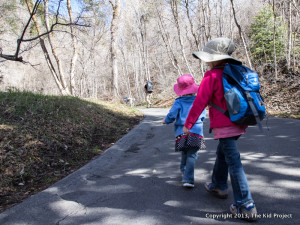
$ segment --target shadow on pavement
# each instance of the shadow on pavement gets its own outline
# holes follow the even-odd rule
[[[233,202],[232,192],[230,187],[229,198],[225,200],[215,198],[205,191],[203,184],[210,179],[215,158],[216,147],[218,142],[212,139],[212,134],[208,134],[209,120],[205,120],[205,133],[207,149],[200,152],[196,165],[194,189],[184,189],[181,185],[181,178],[179,170],[180,154],[174,151],[173,125],[162,126],[161,121],[168,110],[148,109],[146,119],[121,141],[116,143],[108,152],[73,174],[44,191],[32,197],[0,215],[0,224],[57,224],[61,225],[88,224],[143,224],[147,225],[188,224],[242,224],[247,222],[233,218],[229,211],[229,207]],[[249,127],[246,134],[239,139],[238,145],[252,194],[261,217],[255,224],[300,224],[298,212],[300,205],[299,135],[300,121],[294,120],[270,118],[264,122],[266,133],[260,134],[257,127]]]

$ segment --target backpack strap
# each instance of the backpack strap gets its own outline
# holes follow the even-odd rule
[[[227,117],[230,118],[228,110],[226,111],[220,107],[216,105],[211,102],[209,102],[209,105],[213,107],[222,113]]]
[[[213,69],[224,68],[226,64],[221,64],[223,65],[219,65],[212,68]]]
[[[252,95],[251,97],[250,92],[246,91],[245,93],[246,93],[247,100],[252,111],[258,126],[260,131],[263,132],[262,124],[261,123],[258,113],[258,111],[257,111],[255,106],[254,105]]]
[[[220,107],[216,105],[211,102],[209,102],[208,105],[213,107],[219,111],[224,115],[230,119],[229,113],[228,110],[226,111]],[[210,128],[209,131],[209,133],[212,133],[212,128]]]

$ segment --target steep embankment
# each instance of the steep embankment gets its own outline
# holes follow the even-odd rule
[[[0,212],[8,207],[23,200],[30,195],[43,189],[69,174],[100,154],[134,126],[139,123],[142,117],[141,113],[133,109],[120,104],[111,104],[103,102],[94,102],[72,97],[63,97],[38,95],[26,92],[0,92]]]

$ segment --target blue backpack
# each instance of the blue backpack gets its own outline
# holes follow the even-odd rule
[[[153,85],[151,81],[149,80],[147,80],[145,87],[146,88],[146,92],[148,93],[152,93],[153,91]]]
[[[226,64],[223,71],[223,85],[225,93],[224,96],[228,110],[224,111],[223,109],[216,105],[211,103],[212,106],[223,113],[225,115],[230,118],[231,121],[236,124],[249,125],[254,125],[258,124],[260,130],[262,131],[262,126],[260,121],[264,119],[266,115],[265,105],[259,91],[260,87],[258,79],[258,74],[254,72],[250,69],[245,66],[241,65],[230,64]]]

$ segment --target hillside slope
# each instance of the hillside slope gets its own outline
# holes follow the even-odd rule
[[[300,71],[293,73],[286,70],[281,69],[277,79],[275,79],[273,69],[268,67],[264,67],[260,74],[264,75],[260,76],[261,92],[269,115],[292,118],[300,119]]]
[[[111,104],[103,102],[94,102],[72,97],[47,96],[34,94],[27,92],[0,92],[0,212],[16,203],[21,201],[30,195],[43,189],[76,170],[101,153],[137,124],[142,120],[142,114],[138,111],[120,104]]]

